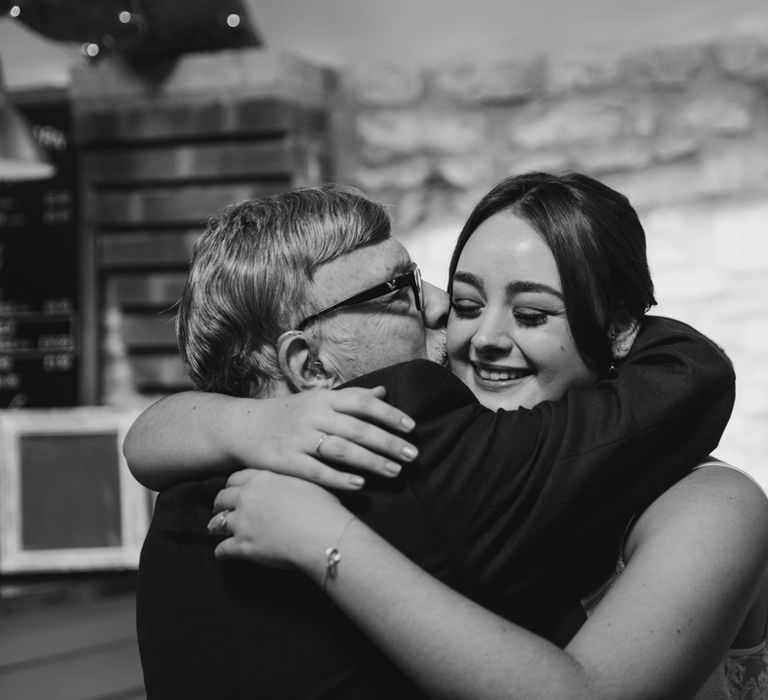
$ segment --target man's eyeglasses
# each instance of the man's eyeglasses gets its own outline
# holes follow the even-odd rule
[[[310,324],[324,316],[339,309],[364,303],[378,298],[409,286],[413,291],[417,310],[421,312],[423,305],[423,295],[420,272],[417,265],[413,264],[409,271],[390,280],[377,285],[336,303],[302,320],[296,327],[297,331],[302,331]]]

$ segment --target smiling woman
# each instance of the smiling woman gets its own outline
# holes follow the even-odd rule
[[[593,383],[597,378],[597,371],[584,361],[574,341],[566,315],[560,280],[553,255],[542,239],[528,223],[513,215],[497,214],[481,224],[463,250],[453,279],[448,351],[453,370],[485,405],[494,408],[529,408],[543,400],[559,398],[569,386]]]
[[[450,274],[451,312],[448,323],[448,354],[452,369],[490,409],[530,408],[541,401],[560,399],[569,387],[591,384],[608,373],[629,351],[643,315],[655,302],[645,249],[645,234],[633,208],[624,196],[590,178],[577,173],[553,176],[541,172],[504,179],[477,203],[461,233],[452,259]]]

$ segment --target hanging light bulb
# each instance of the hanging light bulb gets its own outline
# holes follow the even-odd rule
[[[9,15],[13,18],[17,18],[21,15],[21,10],[20,6],[16,5],[12,5],[9,11]]]
[[[98,44],[91,42],[83,44],[81,49],[82,53],[86,56],[90,58],[96,58],[100,52],[100,48]]]
[[[227,18],[227,25],[231,28],[235,28],[239,26],[241,20],[239,15],[235,13],[231,13]]]

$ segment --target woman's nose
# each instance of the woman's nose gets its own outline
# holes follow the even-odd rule
[[[509,324],[508,314],[490,309],[486,309],[482,316],[478,327],[471,340],[472,345],[478,354],[507,354],[514,346],[514,342]]]

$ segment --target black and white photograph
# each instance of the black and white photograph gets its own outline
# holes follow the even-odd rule
[[[473,0],[0,0],[0,700],[768,700],[768,6],[764,0]]]

